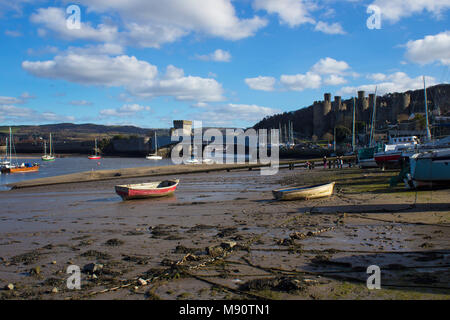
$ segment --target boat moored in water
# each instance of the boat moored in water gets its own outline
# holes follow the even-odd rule
[[[169,180],[138,184],[120,185],[115,186],[115,190],[118,195],[122,197],[123,200],[140,199],[161,197],[168,196],[174,193],[179,183],[178,178],[173,180]]]
[[[334,190],[335,182],[330,183],[310,186],[297,186],[273,190],[272,192],[276,200],[306,200],[327,197],[331,196]]]

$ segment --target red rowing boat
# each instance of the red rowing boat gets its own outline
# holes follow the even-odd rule
[[[123,200],[150,198],[167,196],[173,194],[178,186],[179,180],[175,179],[176,180],[169,180],[138,184],[120,185],[115,186],[115,190],[118,195],[122,197]]]
[[[89,158],[87,159],[96,160],[101,159],[101,156],[96,155],[92,155],[87,157]]]

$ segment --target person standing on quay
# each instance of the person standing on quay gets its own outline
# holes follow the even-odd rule
[[[325,155],[323,158],[324,169],[328,168],[327,167],[327,158]]]

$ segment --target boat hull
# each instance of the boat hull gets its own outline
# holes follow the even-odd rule
[[[400,152],[396,153],[385,153],[375,154],[374,159],[378,167],[383,168],[400,168],[401,164],[401,161],[402,153]]]
[[[307,200],[319,198],[328,197],[332,195],[335,186],[335,182],[331,183],[305,187],[295,187],[273,190],[272,192],[276,200],[290,201],[295,200]]]
[[[155,182],[150,184],[132,185],[121,185],[115,186],[115,190],[118,195],[124,200],[156,198],[170,196],[175,192],[179,182],[178,180],[171,180],[167,181]],[[164,186],[165,183],[168,186]]]
[[[374,158],[369,159],[359,160],[359,167],[362,168],[374,168],[378,167],[378,166]]]
[[[446,149],[433,152],[418,154],[410,157],[410,168],[411,178],[416,188],[422,187],[439,186],[450,186],[450,149]]]
[[[4,168],[1,170],[3,174],[4,173],[22,173],[31,172],[35,172],[39,171],[39,166],[33,166],[31,167],[20,167]]]
[[[101,156],[88,156],[88,159],[93,160],[97,160],[101,159]]]

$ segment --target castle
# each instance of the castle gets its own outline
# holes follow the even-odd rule
[[[355,118],[357,122],[362,122],[367,125],[370,124],[372,116],[375,99],[375,94],[366,95],[366,91],[358,91],[357,97],[345,100],[342,100],[341,96],[335,96],[333,100],[331,93],[324,93],[324,101],[315,101],[311,106],[291,112],[272,116],[264,119],[254,126],[255,129],[266,128],[278,128],[280,123],[284,124],[291,120],[294,124],[294,131],[300,136],[312,138],[311,137],[315,136],[319,139],[323,138],[326,134],[332,134],[335,127],[340,126],[344,126],[348,128],[352,128],[353,115],[353,104],[355,104]],[[408,119],[412,113],[421,114],[425,114],[424,90],[417,90],[401,93],[392,93],[376,97],[376,129],[386,128],[390,125],[394,125]],[[427,88],[427,100],[429,112],[436,115],[444,115],[450,113],[450,85],[443,84]]]

